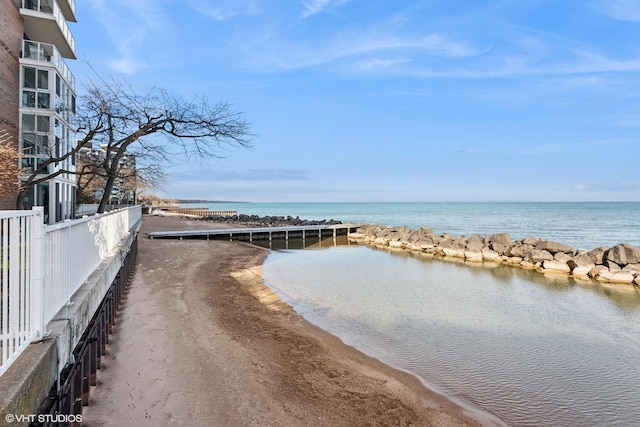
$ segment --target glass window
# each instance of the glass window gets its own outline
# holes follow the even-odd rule
[[[48,155],[48,136],[44,135],[38,135],[36,136],[37,144],[37,154],[40,155]]]
[[[27,173],[33,172],[34,168],[35,160],[33,157],[23,157],[21,160],[21,168],[25,170],[25,172],[29,172]]]
[[[61,79],[59,75],[57,73],[56,76],[56,93],[59,97],[61,94]]]
[[[40,0],[40,11],[47,13],[53,13],[53,11],[52,0]]]
[[[34,155],[35,138],[35,134],[31,133],[24,133],[22,134],[23,144],[22,142],[23,148],[23,154],[28,155]]]
[[[24,67],[23,70],[24,71],[23,76],[23,87],[28,88],[34,88],[36,87],[35,82],[36,84],[36,72],[35,68],[29,67]]]
[[[37,107],[39,108],[48,109],[50,108],[50,94],[48,93],[38,93],[38,103]]]
[[[42,89],[49,90],[48,71],[46,70],[37,70],[38,82],[37,80],[38,88],[38,89]]]
[[[38,116],[37,119],[37,130],[40,132],[50,132],[50,118],[47,116]]]
[[[59,120],[57,119],[55,119],[55,125],[54,132],[57,137],[61,137],[62,135],[62,126]]]
[[[71,109],[74,114],[76,113],[76,97],[72,95],[71,100]]]
[[[23,91],[22,98],[22,105],[25,107],[35,107],[35,101],[36,97],[35,92],[29,91]]]
[[[36,116],[32,114],[22,114],[22,129],[24,132],[35,131],[35,118]]]

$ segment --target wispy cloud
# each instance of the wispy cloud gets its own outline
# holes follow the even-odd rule
[[[182,179],[195,178],[193,179],[203,181],[228,182],[254,182],[277,181],[305,181],[311,179],[308,171],[293,169],[252,169],[248,170],[201,170],[196,172],[192,171],[178,172]]]
[[[112,58],[108,61],[109,66],[115,71],[126,74],[135,74],[141,70],[150,67],[149,62],[144,60],[140,53],[148,49],[147,45],[150,41],[158,38],[168,26],[167,19],[161,10],[160,2],[152,0],[141,0],[134,2],[123,0],[91,0],[91,5],[95,10],[97,16],[118,53],[118,57]]]
[[[211,3],[211,4],[200,1],[192,1],[192,0],[187,3],[189,7],[199,13],[205,14],[217,21],[225,21],[237,16],[246,15],[257,15],[262,12],[261,1],[259,0],[221,0]]]
[[[302,18],[306,18],[321,12],[331,7],[337,7],[347,2],[349,0],[312,0],[310,1],[303,1],[304,10],[301,15]]]
[[[458,41],[441,34],[430,34],[414,36],[378,35],[373,32],[360,31],[360,32],[341,33],[328,40],[318,40],[305,43],[284,39],[280,33],[272,33],[257,41],[243,43],[238,49],[244,49],[243,59],[247,66],[263,71],[275,71],[301,69],[325,65],[338,62],[351,62],[356,69],[370,69],[408,63],[424,55],[447,58],[462,58],[478,54],[480,50],[463,42]]]
[[[640,22],[640,3],[636,0],[599,0],[592,3],[592,7],[601,13],[611,18],[621,20],[636,22]]]

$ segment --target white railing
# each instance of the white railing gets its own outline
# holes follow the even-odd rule
[[[44,62],[53,63],[56,67],[63,78],[71,88],[75,92],[75,78],[55,45],[29,40],[23,40],[23,45],[21,53],[21,58]]]
[[[0,317],[1,375],[32,340],[42,338],[46,333],[46,326],[65,305],[69,304],[72,296],[115,248],[120,240],[138,225],[143,213],[140,205],[107,213],[47,226],[43,226],[43,211],[39,208],[33,211],[0,211],[2,234],[2,253],[0,257],[2,264],[2,281],[0,287]]]
[[[44,319],[45,323],[49,322],[62,306],[67,304],[72,296],[113,249],[116,245],[136,224],[141,217],[141,206],[134,206],[127,209],[123,209],[89,217],[46,226],[45,233],[46,257],[44,271],[45,284],[44,289]]]
[[[41,209],[30,211],[0,211],[1,245],[0,261],[2,265],[2,272],[0,283],[0,376],[6,369],[38,334],[38,329],[42,324],[40,315],[41,295],[38,291],[41,286],[41,256],[43,221],[43,213]]]
[[[47,0],[22,0],[21,4],[21,8],[35,11],[49,15],[52,15],[69,46],[71,51],[75,53],[75,39],[70,30],[66,22],[66,19],[59,6],[57,1]]]

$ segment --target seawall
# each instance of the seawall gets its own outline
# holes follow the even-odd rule
[[[468,238],[464,236],[455,237],[447,233],[439,235],[434,234],[430,228],[424,227],[416,230],[405,227],[391,227],[372,224],[363,226],[349,236],[350,240],[393,250],[404,250],[471,263],[501,263],[546,274],[562,274],[581,280],[595,280],[601,282],[621,284],[640,285],[640,248],[626,243],[621,243],[611,247],[603,246],[591,250],[575,249],[564,244],[536,237],[529,237],[513,241],[508,233],[502,233],[485,236],[474,234]]]

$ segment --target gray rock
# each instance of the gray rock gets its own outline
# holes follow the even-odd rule
[[[587,253],[583,252],[575,256],[569,261],[567,261],[568,265],[573,269],[580,267],[585,267],[589,268],[589,270],[595,266],[594,262],[592,260]]]
[[[614,262],[609,260],[605,260],[603,264],[603,265],[607,266],[610,271],[617,271],[621,270],[621,268],[618,264]]]
[[[539,242],[535,247],[538,250],[546,250],[553,254],[560,252],[569,254],[573,254],[574,250],[572,247],[565,245],[561,243],[547,240]]]
[[[482,252],[478,251],[474,251],[466,250],[465,249],[464,254],[465,261],[472,262],[482,262],[483,260],[483,256]]]
[[[554,259],[552,254],[549,252],[545,250],[541,250],[533,249],[531,252],[530,257],[533,262],[537,262],[550,261]]]
[[[554,255],[554,259],[561,262],[568,263],[572,258],[571,256],[563,252],[559,252]]]
[[[603,264],[604,254],[609,248],[608,246],[603,246],[596,248],[586,253],[588,254],[588,255],[595,264]]]
[[[632,264],[636,263],[640,263],[640,248],[631,245],[627,243],[623,243],[614,246],[604,253],[604,260],[612,261],[620,265]]]
[[[490,235],[485,238],[485,244],[491,249],[501,254],[504,254],[506,249],[510,247],[514,244],[508,233],[500,233],[498,234]]]
[[[530,236],[523,239],[522,238],[522,243],[525,244],[533,246],[535,246],[542,241],[542,238]]]
[[[531,252],[534,248],[534,246],[527,244],[520,244],[522,245],[517,245],[510,247],[508,251],[508,255],[513,256],[520,257],[524,258],[529,256]]]
[[[566,263],[555,260],[547,260],[542,262],[542,268],[544,272],[551,272],[570,273],[570,268]]]
[[[587,279],[589,278],[589,274],[591,270],[593,267],[581,266],[577,266],[579,267],[572,268],[571,275],[577,278],[583,279]]]
[[[599,275],[604,272],[609,272],[609,271],[608,267],[601,265],[596,264],[590,271],[589,274],[590,277],[595,278]]]
[[[633,274],[640,274],[640,263],[636,264],[629,264],[625,266],[622,270],[625,271],[627,271]]]
[[[621,271],[603,271],[596,276],[596,280],[604,282],[613,283],[632,284],[635,278],[631,273],[625,271],[619,270]]]
[[[501,259],[501,255],[496,252],[492,250],[487,248],[483,248],[481,252],[484,260],[495,262],[500,261]]]

